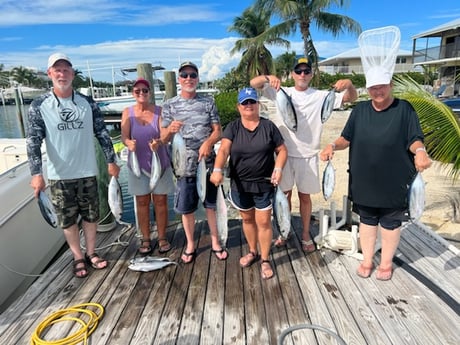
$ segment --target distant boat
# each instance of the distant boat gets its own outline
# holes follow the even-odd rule
[[[19,86],[2,89],[0,89],[0,104],[7,105],[12,105],[16,104],[16,99],[18,99],[21,104],[30,104],[34,99],[47,91],[46,89],[31,88],[26,86],[18,85]]]
[[[65,240],[62,230],[52,228],[42,217],[37,201],[33,195],[33,190],[29,184],[31,177],[27,161],[25,139],[0,139],[0,196],[2,203],[0,214],[0,311],[7,305],[23,293],[36,278],[33,276],[41,273],[65,244]],[[43,151],[43,160],[46,161],[46,153]]]

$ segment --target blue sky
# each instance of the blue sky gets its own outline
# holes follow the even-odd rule
[[[45,71],[47,58],[52,52],[61,51],[69,55],[75,67],[88,76],[88,66],[94,80],[123,80],[121,68],[132,67],[140,63],[150,63],[163,66],[167,70],[177,70],[180,61],[193,60],[200,68],[200,80],[211,80],[221,77],[239,62],[240,55],[231,56],[229,52],[239,37],[227,30],[235,17],[241,15],[246,8],[253,4],[253,0],[218,1],[214,0],[165,1],[149,0],[144,1],[92,0],[24,0],[20,2],[9,0],[0,0],[0,63],[7,69],[18,65]],[[456,0],[443,0],[440,4],[432,0],[387,0],[383,1],[363,0],[350,0],[347,8],[330,8],[330,12],[346,15],[359,22],[364,30],[390,25],[397,25],[401,31],[401,49],[412,50],[412,36],[460,17],[460,2]],[[357,47],[357,37],[345,34],[336,38],[318,30],[312,25],[312,34],[319,56],[327,58]],[[303,45],[299,34],[286,38],[291,41],[291,50],[301,55]],[[273,57],[283,53],[286,49],[270,47]],[[127,75],[131,80],[136,75]]]

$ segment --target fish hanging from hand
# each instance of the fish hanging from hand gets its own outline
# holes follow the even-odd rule
[[[284,123],[289,130],[293,131],[297,131],[297,117],[295,109],[292,103],[291,98],[284,89],[280,88],[276,95],[276,100],[278,111],[282,118]]]

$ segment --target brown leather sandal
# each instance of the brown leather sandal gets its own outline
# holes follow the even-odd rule
[[[272,269],[271,265],[270,260],[262,260],[261,263],[261,278],[265,280],[272,278],[274,275],[273,269]]]
[[[250,252],[244,256],[240,258],[240,266],[244,268],[250,266],[259,259],[259,257],[258,253],[254,252]]]

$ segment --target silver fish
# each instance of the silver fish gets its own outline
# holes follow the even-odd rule
[[[134,271],[148,272],[149,271],[158,270],[170,265],[177,265],[177,262],[172,261],[168,258],[160,257],[147,256],[143,257],[138,257],[130,261],[128,268]]]
[[[217,226],[220,243],[224,248],[227,242],[228,234],[228,217],[227,212],[228,212],[224,194],[223,187],[221,184],[217,189],[216,210]]]
[[[292,103],[291,98],[281,87],[276,96],[276,101],[279,112],[287,128],[295,132],[297,129],[297,117],[295,109]]]
[[[120,222],[123,211],[123,206],[122,193],[120,185],[116,177],[112,176],[108,186],[108,203],[111,211],[116,220]]]
[[[174,172],[177,177],[184,176],[186,171],[186,145],[184,139],[180,133],[175,133],[172,142],[172,163]]]
[[[286,196],[281,189],[282,188],[277,187],[275,193],[273,209],[275,221],[275,223],[278,229],[279,233],[283,239],[287,239],[289,235],[291,228],[291,215],[288,201]]]
[[[48,196],[44,191],[40,191],[39,193],[38,202],[39,208],[43,217],[48,224],[53,227],[56,228],[58,223],[57,216],[53,205],[49,197]]]
[[[135,176],[139,178],[141,176],[141,172],[138,160],[137,155],[135,151],[131,151],[128,157],[129,161],[129,165],[131,168],[131,170]]]
[[[149,186],[151,191],[152,190],[153,190],[160,179],[162,172],[161,162],[157,152],[153,150],[152,155],[151,168]]]
[[[420,172],[418,172],[415,177],[410,187],[409,192],[409,215],[412,222],[418,221],[421,217],[423,213],[425,205],[425,183]]]
[[[198,164],[196,181],[198,194],[201,201],[204,202],[206,195],[207,176],[207,172],[206,163],[204,158],[202,158],[199,162]]]
[[[322,186],[322,190],[324,198],[326,201],[332,196],[335,186],[335,170],[332,164],[331,160],[329,160],[324,170],[323,175]]]
[[[335,100],[336,94],[335,96],[336,91],[335,88],[331,90],[330,90],[328,94],[323,102],[321,113],[321,122],[324,123],[328,120],[332,113],[334,109]]]

